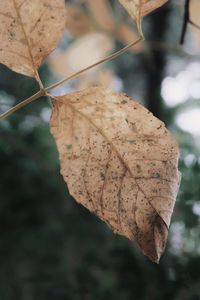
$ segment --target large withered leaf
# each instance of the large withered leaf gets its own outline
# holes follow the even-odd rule
[[[28,76],[37,78],[37,70],[43,61],[54,48],[56,45],[62,33],[65,26],[65,7],[64,0],[1,0],[0,3],[0,63],[4,64],[11,69],[17,72]]]
[[[161,255],[165,248],[169,225],[179,185],[179,173],[177,169],[178,158],[179,154],[177,144],[162,122],[156,118],[145,108],[123,94],[117,94],[100,87],[93,87],[83,91],[56,98],[53,102],[53,111],[50,123],[51,131],[55,139],[59,153],[61,165],[61,172],[67,184],[71,195],[80,203],[97,215],[111,227],[114,232],[136,240],[145,255],[154,261],[158,262]]]
[[[165,4],[168,0],[119,0],[119,1],[125,8],[128,12],[133,18],[136,22],[138,26],[139,28],[140,26],[140,24],[143,17],[148,14]]]

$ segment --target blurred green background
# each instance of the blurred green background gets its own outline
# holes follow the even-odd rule
[[[142,255],[134,243],[120,236],[114,235],[106,225],[71,198],[59,172],[58,154],[52,137],[49,132],[48,121],[50,113],[50,101],[45,98],[26,107],[0,123],[0,166],[1,170],[0,181],[0,300],[89,300],[93,299],[140,300],[200,300],[200,142],[200,42],[194,38],[200,34],[200,30],[194,33],[191,25],[188,29],[184,47],[179,47],[179,41],[183,19],[183,1],[173,1],[145,19],[143,27],[146,38],[145,47],[136,53],[130,52],[107,64],[107,68],[115,71],[114,84],[116,90],[122,90],[145,105],[157,116],[164,121],[169,129],[175,134],[180,146],[180,170],[182,174],[182,180],[170,230],[167,248],[159,265],[155,265]],[[37,86],[33,80],[12,72],[1,64],[0,69],[0,111],[3,112],[32,94],[37,90]],[[39,71],[46,86],[56,80],[56,75],[47,63]],[[72,81],[54,92],[61,93],[73,90],[78,82]],[[67,31],[60,45],[60,49],[67,47],[72,38]],[[114,8],[118,16],[124,16],[118,5]],[[115,41],[115,49],[122,47],[120,41]]]

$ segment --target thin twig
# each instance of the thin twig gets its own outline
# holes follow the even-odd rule
[[[120,50],[111,55],[110,55],[99,61],[98,62],[91,65],[70,76],[65,78],[58,82],[54,84],[49,87],[45,88],[45,90],[47,93],[51,90],[59,86],[68,81],[77,77],[81,75],[87,71],[105,62],[107,62],[114,59],[118,57],[124,53],[130,48],[137,44],[138,43],[143,40],[142,36],[135,41],[126,46]]]
[[[120,50],[111,55],[110,55],[94,64],[91,65],[83,69],[76,73],[75,73],[68,77],[46,88],[43,88],[38,92],[29,98],[25,100],[13,107],[9,110],[1,115],[0,116],[0,121],[4,120],[6,118],[15,112],[20,109],[41,97],[42,96],[47,95],[49,91],[63,84],[63,83],[75,78],[81,75],[87,71],[103,63],[111,60],[118,57],[119,56],[124,53],[130,48],[138,43],[143,40],[142,36],[135,41],[126,46]]]
[[[190,18],[188,22],[189,23],[195,27],[195,28],[200,29],[200,26],[192,21]]]
[[[187,26],[190,19],[190,13],[189,9],[190,5],[190,0],[185,0],[184,16],[182,30],[180,40],[180,44],[183,45],[185,40],[186,30],[187,32]]]
[[[10,109],[6,112],[0,115],[0,121],[4,120],[6,118],[18,110],[22,108],[32,102],[36,100],[45,95],[45,90],[40,90],[40,91],[33,95],[27,99],[19,103],[15,106]]]

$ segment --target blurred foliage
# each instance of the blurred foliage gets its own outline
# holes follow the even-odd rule
[[[106,225],[73,200],[69,195],[65,184],[59,173],[58,155],[46,121],[50,110],[50,105],[45,98],[18,112],[8,119],[0,123],[0,166],[1,170],[0,191],[0,300],[65,300],[69,299],[78,300],[104,299],[135,300],[200,300],[200,294],[200,226],[199,217],[193,210],[194,205],[200,198],[200,170],[199,145],[193,136],[175,127],[176,109],[170,109],[163,104],[159,88],[165,75],[166,66],[170,59],[178,56],[149,46],[146,52],[137,54],[129,53],[108,65],[114,68],[116,73],[123,82],[125,91],[141,100],[156,114],[160,116],[176,134],[181,149],[180,168],[183,174],[181,187],[173,218],[168,246],[160,264],[156,265],[147,260],[136,247],[134,243],[112,233]],[[6,67],[0,66],[0,95],[1,107],[5,108],[31,95],[38,88],[33,81],[10,71]],[[159,12],[149,17],[143,27],[160,28],[156,31],[147,31],[148,40],[168,42],[168,22],[173,19],[174,24],[181,24],[176,7],[169,5],[159,17]],[[40,72],[47,83],[53,76],[45,65]],[[178,45],[177,32],[169,38]],[[183,62],[188,63],[184,56]]]

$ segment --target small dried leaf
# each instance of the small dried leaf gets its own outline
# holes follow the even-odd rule
[[[141,31],[140,27],[142,18],[148,14],[155,10],[163,5],[169,1],[167,0],[119,0],[119,2],[123,5],[130,15],[135,20],[140,31]]]
[[[139,104],[123,94],[115,94],[104,88],[95,87],[61,97],[56,97],[57,101],[53,101],[53,111],[50,123],[52,133],[55,139],[59,153],[61,164],[61,172],[67,184],[71,195],[80,203],[97,215],[111,227],[114,232],[136,240],[144,253],[152,260],[158,262],[165,247],[169,225],[179,185],[179,173],[177,169],[178,155],[177,144],[162,122],[156,118],[147,110]]]
[[[0,38],[1,42],[0,49],[0,63],[4,64],[11,69],[17,72],[28,76],[37,78],[37,70],[43,61],[54,48],[56,45],[62,33],[65,26],[65,7],[64,0],[0,0],[0,22],[1,26],[0,31]]]

